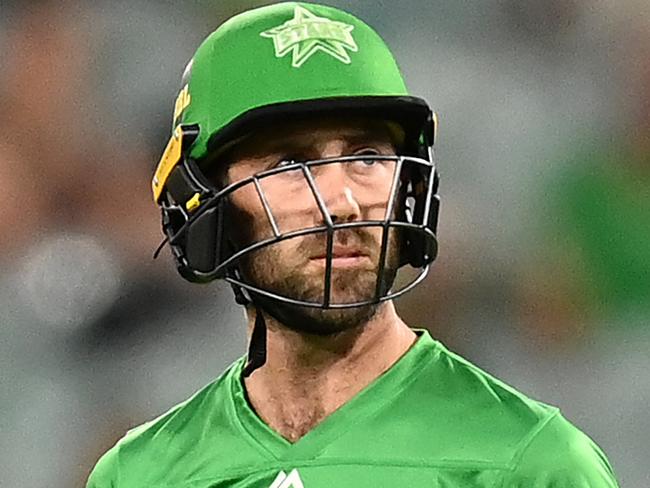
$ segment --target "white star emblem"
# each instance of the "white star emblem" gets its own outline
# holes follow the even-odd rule
[[[292,67],[299,68],[315,53],[321,51],[346,64],[350,64],[351,60],[348,51],[357,52],[359,48],[351,34],[354,26],[322,17],[318,17],[302,6],[295,6],[294,17],[280,26],[261,33],[261,37],[272,38],[274,42],[276,57],[281,58],[289,52],[293,53]]]

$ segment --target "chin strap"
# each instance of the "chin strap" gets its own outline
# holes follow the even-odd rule
[[[247,363],[244,368],[242,374],[244,378],[248,377],[257,369],[263,366],[266,361],[267,330],[264,318],[260,308],[256,306],[256,317],[249,345]]]

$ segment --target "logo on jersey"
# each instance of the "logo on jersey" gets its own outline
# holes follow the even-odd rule
[[[296,6],[294,12],[294,18],[277,27],[261,33],[262,37],[273,39],[276,57],[283,58],[287,53],[292,52],[292,66],[296,68],[300,67],[313,55],[318,51],[323,52],[346,64],[350,64],[351,60],[348,51],[357,52],[358,47],[351,33],[354,26],[322,17],[318,17],[302,6]]]
[[[279,473],[269,488],[304,488],[303,484],[297,469],[293,469],[288,476],[283,470]]]

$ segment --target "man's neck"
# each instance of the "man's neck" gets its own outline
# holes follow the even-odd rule
[[[267,326],[267,362],[244,381],[251,405],[263,421],[289,441],[295,442],[337,409],[348,401],[394,364],[414,343],[417,335],[397,316],[392,302],[386,302],[369,322],[358,328],[329,336],[315,336],[292,331],[265,314]],[[254,323],[255,317],[253,313],[249,315],[249,324]]]

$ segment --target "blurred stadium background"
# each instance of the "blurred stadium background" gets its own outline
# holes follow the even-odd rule
[[[412,91],[428,99],[441,117],[437,156],[442,174],[441,255],[425,284],[397,304],[410,324],[429,328],[437,339],[531,396],[561,407],[565,415],[597,441],[609,456],[623,488],[650,487],[650,419],[650,3],[646,0],[504,0],[379,2],[368,0],[328,0],[329,4],[349,9],[373,25],[394,49]],[[201,39],[229,16],[265,2],[251,0],[171,1],[0,1],[0,448],[0,487],[5,488],[81,488],[96,459],[130,427],[158,415],[211,380],[245,350],[244,317],[225,285],[191,286],[178,277],[168,256],[155,262],[150,258],[161,237],[158,213],[150,198],[149,178],[169,135],[172,108],[183,68]]]

